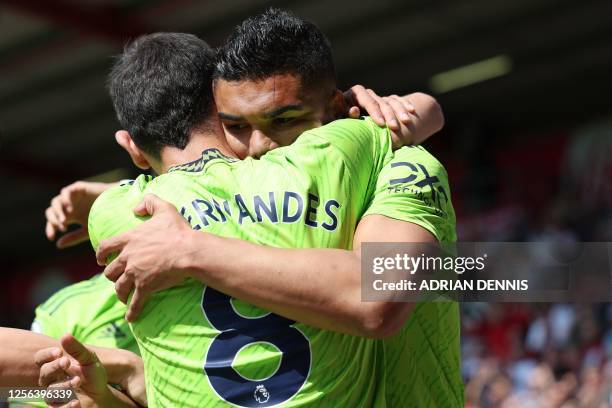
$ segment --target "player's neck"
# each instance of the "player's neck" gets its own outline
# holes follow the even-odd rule
[[[161,154],[161,170],[163,174],[170,168],[174,166],[184,164],[199,159],[205,149],[217,149],[226,156],[231,157],[236,157],[236,155],[227,144],[225,137],[221,129],[217,132],[213,132],[201,130],[191,132],[189,143],[184,149],[169,147],[162,149]]]

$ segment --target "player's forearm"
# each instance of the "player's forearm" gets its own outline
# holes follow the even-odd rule
[[[284,249],[261,246],[237,239],[222,238],[198,232],[192,235],[194,251],[187,258],[189,275],[224,293],[251,303],[280,315],[318,328],[367,337],[377,337],[382,334],[379,328],[380,320],[375,303],[361,301],[360,272],[360,257],[358,252],[335,249]]]
[[[441,108],[436,99],[429,95],[418,92],[401,97],[413,105],[416,113],[412,115],[412,123],[408,126],[402,125],[401,130],[392,135],[393,142],[395,147],[401,147],[402,145],[413,144],[417,145],[422,143],[444,127],[444,116]]]
[[[137,377],[144,372],[143,362],[141,358],[135,354],[127,350],[115,349],[100,347],[88,346],[91,350],[95,352],[107,373],[109,383],[119,385],[130,394],[131,378]],[[142,390],[144,390],[144,384],[142,384]]]
[[[50,337],[25,330],[6,328],[0,328],[0,364],[0,386],[38,386],[39,368],[36,364],[34,358],[35,353],[41,349],[52,347],[58,347],[58,341]]]

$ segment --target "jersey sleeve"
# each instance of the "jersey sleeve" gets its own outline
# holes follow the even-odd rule
[[[122,233],[137,226],[142,222],[143,218],[136,216],[133,212],[133,208],[141,202],[144,196],[144,191],[148,183],[152,180],[152,176],[141,175],[137,179],[126,181],[115,187],[109,189],[102,194],[94,203],[90,211],[88,222],[88,230],[90,241],[95,251],[102,240]]]
[[[32,324],[31,331],[49,336],[57,339],[66,333],[72,333],[75,337],[80,338],[79,324],[76,324],[80,319],[87,320],[83,311],[88,309],[85,307],[80,307],[84,302],[88,300],[87,306],[93,304],[89,296],[93,293],[100,294],[99,287],[96,283],[100,281],[100,276],[96,274],[96,277],[67,286],[56,292],[48,299],[37,307],[35,311],[35,318]]]
[[[455,222],[455,215],[451,200],[447,172],[439,161],[425,149],[419,145],[414,147],[404,147],[396,151],[393,158],[388,162],[379,174],[373,200],[364,215],[376,214],[416,224],[426,229],[436,237],[439,242],[456,242]]]
[[[65,327],[59,323],[57,319],[52,318],[52,316],[45,310],[40,306],[36,308],[34,321],[32,323],[31,327],[31,331],[37,333],[46,335],[50,337],[57,338],[61,337],[66,331]]]

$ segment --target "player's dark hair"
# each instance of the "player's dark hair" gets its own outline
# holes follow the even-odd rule
[[[316,25],[297,17],[291,13],[270,7],[266,12],[247,19],[238,26],[218,52],[218,59],[215,71],[215,78],[229,81],[258,80],[277,74],[299,74],[303,85],[309,86],[336,85],[336,76],[331,47],[329,41]]]
[[[162,147],[170,146],[182,149],[186,147],[191,131],[204,124],[212,109],[213,101],[211,84],[215,61],[215,52],[202,40],[191,34],[177,33],[155,33],[139,37],[125,47],[124,51],[117,59],[108,78],[108,87],[120,125],[129,132],[136,145],[144,151],[158,158]]]

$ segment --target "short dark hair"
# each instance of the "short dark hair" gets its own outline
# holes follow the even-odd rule
[[[110,93],[119,122],[130,134],[136,145],[144,151],[159,158],[161,147],[168,146],[184,149],[189,139],[190,131],[204,123],[211,113],[213,104],[212,87],[212,75],[214,68],[216,55],[206,42],[191,34],[179,33],[155,33],[139,37],[125,47],[124,51],[116,60],[108,79]]]
[[[313,86],[328,84],[336,85],[336,75],[330,42],[316,25],[297,17],[291,13],[270,7],[265,13],[247,19],[238,26],[219,50],[214,78],[228,81],[259,80],[277,74],[299,74],[304,85]]]

